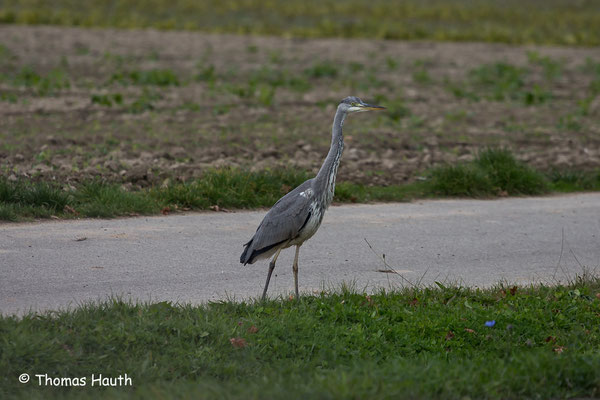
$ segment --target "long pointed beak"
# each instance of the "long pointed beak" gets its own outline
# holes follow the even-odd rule
[[[382,106],[366,104],[367,103],[363,103],[362,105],[361,103],[361,107],[366,110],[385,110],[386,108]]]

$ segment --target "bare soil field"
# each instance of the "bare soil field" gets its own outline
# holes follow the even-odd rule
[[[351,94],[389,108],[385,113],[352,115],[345,125],[346,149],[339,172],[339,180],[380,185],[398,184],[415,179],[430,166],[471,160],[479,149],[492,145],[511,148],[518,158],[532,166],[546,171],[556,167],[588,170],[600,168],[600,48],[513,46],[499,44],[412,42],[353,39],[295,39],[144,30],[89,29],[0,25],[0,172],[14,181],[23,177],[69,183],[97,177],[132,188],[193,179],[213,167],[237,167],[258,170],[288,166],[316,172],[329,148],[331,120],[339,100]]]

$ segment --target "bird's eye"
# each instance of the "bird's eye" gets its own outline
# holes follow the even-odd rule
[[[358,105],[358,103],[354,102],[350,104],[352,105],[350,106],[357,107]]]

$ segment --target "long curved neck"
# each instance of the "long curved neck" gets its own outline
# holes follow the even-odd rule
[[[322,193],[322,200],[326,209],[333,199],[337,171],[344,147],[342,128],[347,112],[338,108],[334,118],[332,129],[332,140],[330,149],[324,162],[315,179],[316,193]]]

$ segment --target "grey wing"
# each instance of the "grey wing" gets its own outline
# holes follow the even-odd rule
[[[244,264],[250,263],[251,264],[258,259],[270,256],[277,247],[282,244],[297,237],[300,230],[304,227],[310,216],[310,208],[313,200],[312,183],[312,179],[306,181],[291,191],[279,200],[269,211],[265,216],[252,239],[244,245],[246,246],[240,258],[240,262]]]

